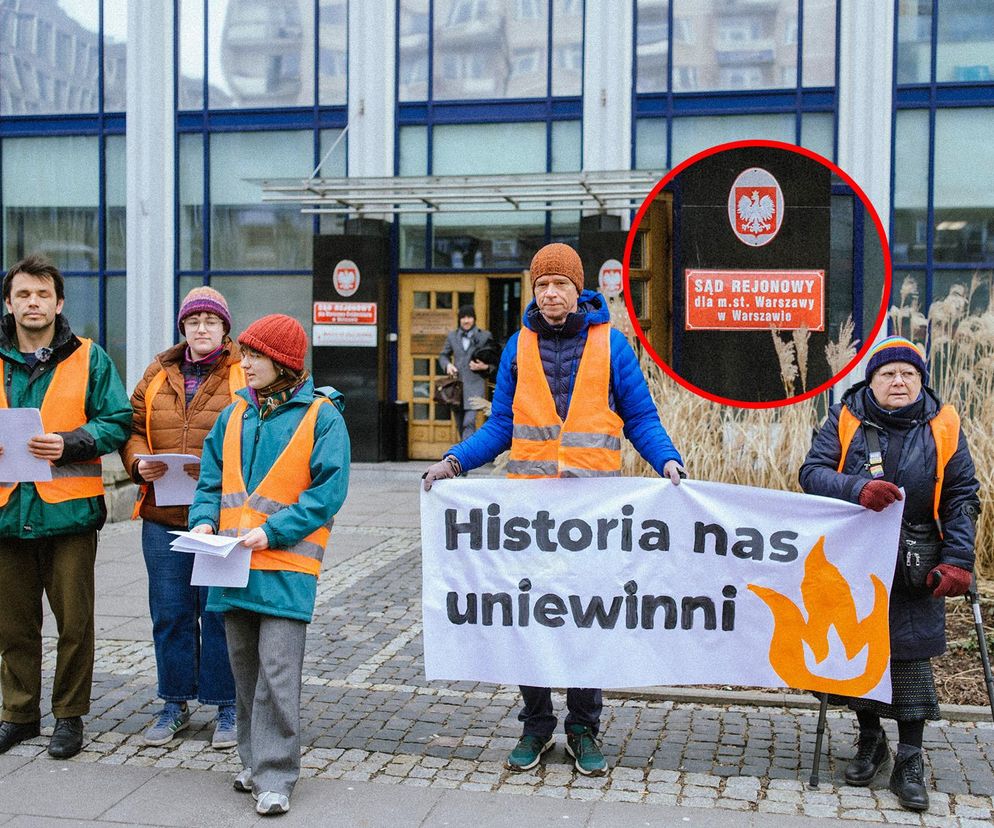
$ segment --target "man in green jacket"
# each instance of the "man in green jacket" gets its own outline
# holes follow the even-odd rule
[[[59,630],[51,712],[57,718],[48,751],[55,758],[67,758],[81,751],[83,738],[82,718],[89,710],[94,657],[94,566],[98,531],[106,517],[99,456],[116,450],[129,435],[132,413],[126,392],[109,356],[98,345],[75,336],[61,313],[64,302],[64,279],[56,267],[41,256],[29,256],[11,267],[3,279],[3,297],[7,313],[0,321],[0,358],[3,370],[0,408],[41,408],[44,433],[30,437],[27,446],[33,456],[51,462],[52,480],[29,483],[0,483],[0,680],[0,752],[39,734],[41,713],[42,595],[46,593]]]

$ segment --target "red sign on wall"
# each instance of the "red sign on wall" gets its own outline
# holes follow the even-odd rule
[[[313,303],[313,324],[338,324],[375,325],[377,321],[377,306],[375,302],[354,302],[321,301]]]
[[[794,330],[805,326],[811,331],[824,331],[824,270],[788,270],[746,271],[687,269],[685,290],[686,330],[767,330],[774,327],[784,330]]]

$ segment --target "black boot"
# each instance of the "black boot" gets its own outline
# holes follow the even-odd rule
[[[869,785],[889,755],[886,736],[882,728],[860,729],[857,744],[857,752],[846,768],[845,773],[846,783],[853,786],[862,787]]]
[[[902,807],[915,811],[924,811],[928,809],[929,801],[924,782],[924,771],[923,756],[921,750],[900,745],[895,761],[889,784],[889,788],[897,797]],[[909,756],[904,750],[914,750]]]
[[[81,717],[72,717],[68,718],[57,719],[47,752],[54,758],[63,759],[71,758],[81,751],[83,740],[83,725]]]
[[[17,723],[4,721],[0,723],[0,754],[6,753],[9,749],[23,741],[39,736],[40,731],[40,721],[28,723]]]

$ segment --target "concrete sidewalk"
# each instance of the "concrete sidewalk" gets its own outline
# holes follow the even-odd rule
[[[966,720],[929,723],[925,735],[933,805],[925,816],[903,811],[886,788],[889,765],[869,789],[841,785],[841,772],[854,749],[852,716],[830,712],[820,791],[806,790],[817,714],[806,698],[784,694],[726,694],[689,688],[641,690],[636,695],[610,694],[605,703],[601,734],[612,771],[595,780],[576,775],[565,753],[562,736],[541,767],[527,773],[509,774],[501,762],[519,734],[517,688],[471,683],[424,682],[421,638],[418,485],[422,464],[356,466],[348,502],[336,522],[308,638],[304,669],[302,778],[283,824],[378,825],[637,824],[774,825],[892,822],[917,825],[989,826],[994,802],[994,728],[963,710],[954,712]],[[194,707],[192,726],[166,748],[145,747],[139,736],[158,707],[139,523],[109,525],[101,535],[97,569],[97,657],[92,706],[83,753],[66,763],[52,760],[44,753],[53,720],[46,709],[42,736],[0,755],[0,824],[230,825],[257,819],[251,798],[231,790],[231,778],[240,768],[236,754],[210,748],[213,708]],[[54,662],[53,639],[48,639],[44,668],[48,696]]]

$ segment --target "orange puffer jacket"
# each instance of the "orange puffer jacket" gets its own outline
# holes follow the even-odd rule
[[[231,367],[241,361],[238,345],[226,337],[224,342],[225,354],[215,365],[213,371],[205,378],[187,408],[185,401],[184,380],[180,368],[187,345],[183,342],[158,355],[148,368],[131,396],[131,402],[134,411],[131,436],[120,450],[120,456],[133,481],[139,484],[143,482],[137,471],[138,461],[136,455],[153,453],[149,447],[150,441],[155,453],[186,453],[201,456],[204,441],[221,411],[231,403],[228,377]],[[156,507],[154,485],[151,485],[141,504],[139,513],[142,518],[173,527],[187,529],[188,508],[184,506]],[[152,404],[151,442],[146,435],[146,389],[155,376],[164,369],[167,380],[161,384]]]

